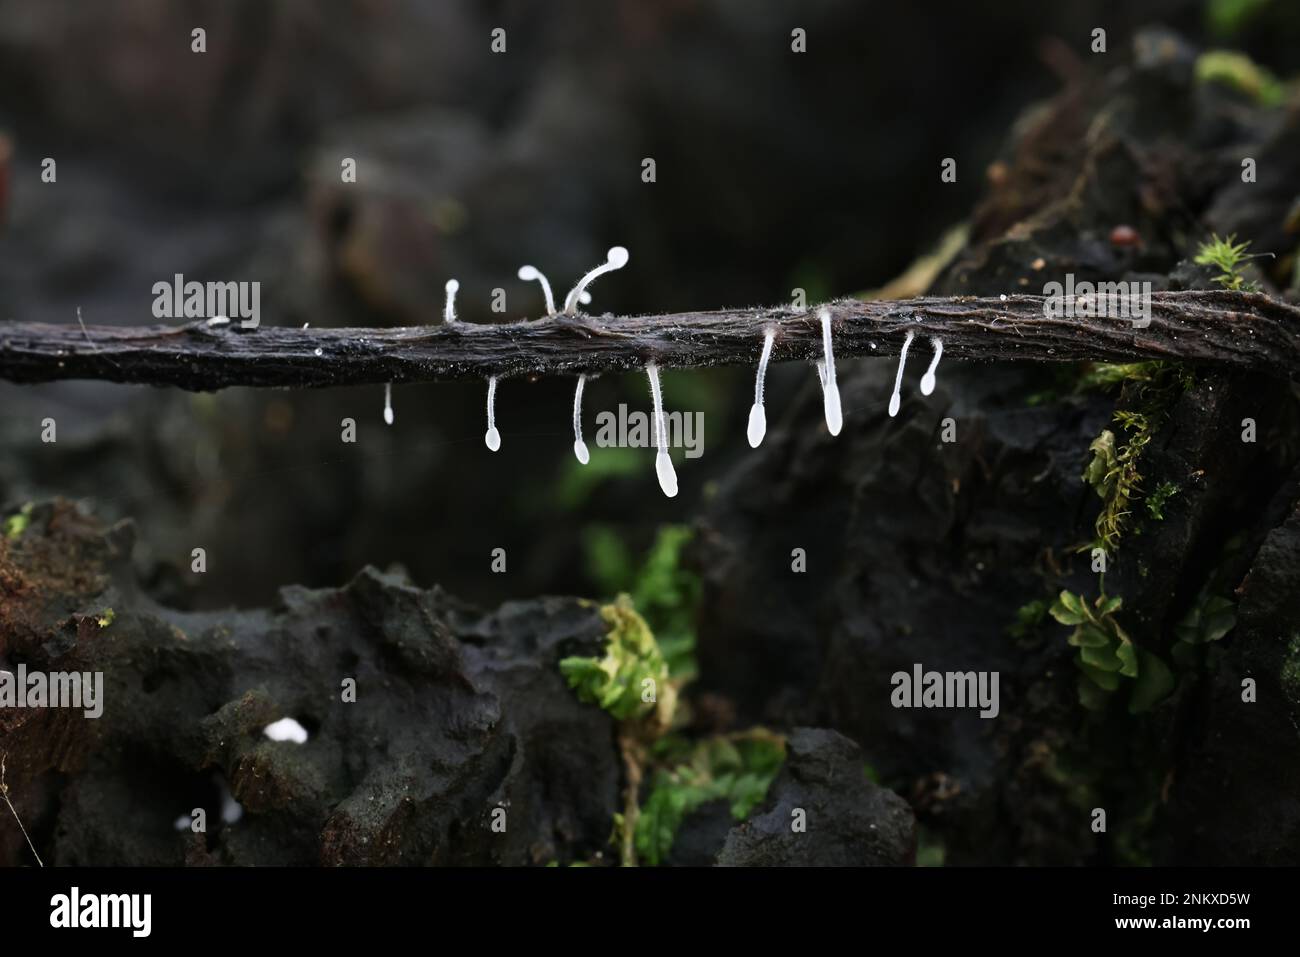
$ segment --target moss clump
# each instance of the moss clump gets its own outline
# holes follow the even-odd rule
[[[609,627],[604,655],[600,658],[574,656],[561,659],[559,668],[581,700],[599,705],[620,721],[640,719],[653,714],[665,728],[670,722],[676,699],[676,689],[670,684],[667,663],[647,623],[636,610],[627,596],[623,595],[615,603],[600,607],[600,615]]]
[[[9,540],[14,541],[21,537],[28,527],[31,519],[32,503],[27,503],[16,513],[6,518],[4,525],[4,533]]]
[[[707,803],[717,800],[727,800],[732,818],[742,822],[764,798],[785,757],[784,739],[761,729],[753,729],[740,735],[716,736],[696,742],[674,762],[671,758],[653,774],[649,795],[641,807],[635,830],[635,844],[640,861],[652,865],[659,865],[670,852],[681,823],[688,814]],[[681,747],[677,742],[665,741],[660,749],[667,756]]]
[[[1249,97],[1261,106],[1270,107],[1280,104],[1285,99],[1285,87],[1270,71],[1256,63],[1248,56],[1239,52],[1226,50],[1209,50],[1200,55],[1195,66],[1196,79],[1202,83],[1217,83],[1231,88]]]
[[[1141,383],[1144,389],[1149,386],[1161,391],[1175,385],[1184,391],[1194,384],[1193,374],[1185,366],[1165,361],[1153,360],[1133,363],[1110,363],[1100,362],[1086,363],[1075,384],[1075,392],[1084,392],[1092,390],[1106,391],[1129,382]]]
[[[1178,494],[1180,488],[1175,482],[1163,482],[1146,498],[1146,509],[1151,518],[1158,521],[1164,518],[1164,507],[1171,498]]]
[[[1195,264],[1211,266],[1220,271],[1212,280],[1230,291],[1256,291],[1255,285],[1247,281],[1241,270],[1246,262],[1251,258],[1246,252],[1250,242],[1235,243],[1235,234],[1230,234],[1225,240],[1216,235],[1200,246],[1194,259]]]
[[[1089,446],[1092,457],[1082,477],[1104,501],[1095,523],[1096,542],[1109,553],[1118,549],[1120,539],[1127,526],[1130,513],[1130,503],[1141,494],[1138,460],[1155,432],[1148,417],[1140,412],[1120,411],[1114,417],[1127,434],[1123,445],[1118,447],[1115,433],[1106,428]]]
[[[619,535],[610,527],[594,526],[586,533],[585,544],[590,574],[608,594],[627,593],[635,607],[651,627],[674,680],[684,683],[693,679],[698,671],[694,657],[695,639],[695,618],[702,593],[700,577],[683,565],[682,554],[694,535],[686,525],[666,525],[659,528],[655,541],[638,566]]]
[[[1181,365],[1165,362],[1132,364],[1097,364],[1084,376],[1092,386],[1103,388],[1120,382],[1135,383],[1136,409],[1115,411],[1114,420],[1121,430],[1106,429],[1088,446],[1092,456],[1082,476],[1104,502],[1095,524],[1095,540],[1082,548],[1102,547],[1107,553],[1114,553],[1130,523],[1132,503],[1143,496],[1142,479],[1138,464],[1144,450],[1167,419],[1178,397],[1195,385],[1194,374]],[[1158,511],[1172,493],[1167,483],[1156,490],[1161,496],[1156,505]]]

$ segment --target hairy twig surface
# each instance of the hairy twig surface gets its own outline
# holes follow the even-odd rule
[[[1290,376],[1300,369],[1300,308],[1261,294],[1215,290],[1153,293],[1148,324],[1140,328],[1131,319],[1046,316],[1043,296],[924,298],[884,301],[840,300],[815,309],[759,308],[642,316],[556,316],[503,324],[456,323],[423,327],[350,329],[279,327],[241,328],[238,323],[214,324],[201,320],[178,326],[133,327],[0,323],[0,378],[22,383],[84,378],[172,386],[199,391],[235,386],[298,388],[552,374],[591,374],[638,369],[752,365],[767,328],[775,330],[772,361],[817,361],[824,351],[819,309],[830,311],[836,357],[897,355],[908,334],[941,339],[947,357],[983,360],[1074,361],[1180,360]]]

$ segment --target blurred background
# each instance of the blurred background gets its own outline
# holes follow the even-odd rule
[[[1281,76],[1300,68],[1299,20],[1268,0],[1165,0],[1061,5],[1022,0],[988,4],[639,0],[536,2],[0,0],[0,320],[75,323],[149,325],[156,281],[260,281],[264,325],[417,325],[439,321],[444,281],[459,278],[461,319],[510,322],[542,313],[539,290],[514,276],[521,263],[538,265],[561,293],[616,243],[631,249],[630,266],[594,285],[591,312],[646,313],[787,301],[801,287],[811,301],[884,287],[968,216],[1016,116],[1085,68],[1091,30],[1105,27],[1115,57],[1138,26],[1162,22],[1197,43],[1241,45]],[[581,468],[570,451],[571,379],[505,380],[498,389],[499,454],[484,449],[484,383],[397,387],[394,426],[383,425],[380,387],[291,393],[230,390],[215,394],[82,382],[23,388],[0,382],[0,498],[6,506],[53,494],[90,500],[105,518],[133,517],[141,527],[136,557],[160,597],[199,608],[270,603],[281,584],[338,585],[365,564],[404,566],[416,580],[486,604],[544,593],[602,594],[617,586],[663,523],[688,522],[725,472],[742,460],[753,369],[666,372],[666,407],[704,415],[703,458],[676,460],[682,495],[667,501],[656,488],[652,449],[598,449],[592,441],[598,411],[649,407],[645,376],[605,377],[588,385],[584,409],[592,463]],[[812,369],[788,364],[769,374],[769,415],[817,381]],[[196,546],[208,550],[207,576],[178,575]],[[486,574],[495,547],[508,549],[508,575]],[[340,442],[341,417],[358,420],[357,444]],[[58,443],[40,443],[40,421],[56,418]],[[940,183],[942,158],[958,159],[957,182]],[[357,160],[357,183],[341,183],[342,158]],[[43,158],[57,159],[57,182],[41,182]],[[495,287],[507,292],[506,314],[488,309]],[[806,30],[807,53],[791,52],[792,29]],[[191,30],[206,30],[206,53],[191,52]],[[505,29],[506,52],[492,52],[492,30]],[[656,181],[642,181],[642,159],[655,159]]]

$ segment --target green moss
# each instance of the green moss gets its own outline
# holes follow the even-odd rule
[[[650,628],[626,596],[620,596],[615,603],[601,607],[600,613],[609,628],[604,655],[600,658],[575,656],[562,659],[558,667],[581,700],[599,705],[620,721],[639,719],[656,712],[666,728],[675,704],[676,692],[670,684],[667,664]]]
[[[1228,37],[1237,33],[1253,19],[1270,5],[1271,0],[1207,0],[1205,11],[1207,25],[1211,33],[1219,37]]]
[[[1227,86],[1244,94],[1262,106],[1271,107],[1279,104],[1285,99],[1285,88],[1271,72],[1256,63],[1248,56],[1239,52],[1226,50],[1209,50],[1199,55],[1195,68],[1196,79],[1202,83],[1217,83]]]
[[[106,629],[112,624],[115,619],[115,613],[113,608],[110,607],[105,609],[101,615],[97,619],[98,626],[102,629]]]
[[[1245,263],[1252,257],[1246,254],[1250,242],[1235,243],[1235,234],[1230,234],[1225,240],[1214,234],[1211,239],[1200,246],[1194,259],[1194,263],[1215,267],[1220,273],[1211,279],[1229,291],[1254,291],[1255,285],[1247,281],[1241,271]]]
[[[785,757],[784,739],[759,729],[755,729],[743,735],[712,737],[693,744],[683,761],[657,770],[653,776],[649,795],[640,810],[635,831],[635,844],[639,860],[650,865],[659,865],[670,852],[681,823],[690,812],[714,800],[727,800],[732,818],[742,822],[764,798]]]
[[[1141,494],[1138,461],[1155,432],[1148,417],[1141,412],[1119,411],[1114,417],[1127,434],[1123,446],[1117,446],[1116,434],[1107,428],[1089,446],[1092,457],[1082,477],[1104,501],[1095,523],[1096,542],[1110,554],[1118,550],[1121,537],[1128,526],[1131,502]]]
[[[4,526],[4,533],[9,540],[14,541],[21,537],[28,527],[31,519],[32,503],[27,503],[16,513],[6,518]]]
[[[1163,482],[1146,498],[1146,508],[1148,513],[1153,520],[1163,520],[1164,516],[1163,510],[1166,503],[1180,491],[1180,487],[1175,482]]]
[[[1102,387],[1120,382],[1133,383],[1125,394],[1135,398],[1135,408],[1116,410],[1113,421],[1120,426],[1118,433],[1106,428],[1090,445],[1091,458],[1082,476],[1104,502],[1095,523],[1095,541],[1083,546],[1084,550],[1098,545],[1113,555],[1131,523],[1132,504],[1143,496],[1142,477],[1139,467],[1141,456],[1159,428],[1163,425],[1179,396],[1195,385],[1194,374],[1176,363],[1152,362],[1120,365],[1096,364],[1091,372],[1093,386]],[[1158,510],[1172,493],[1167,484],[1156,489],[1162,496],[1157,503]]]
[[[700,577],[683,566],[682,555],[694,535],[687,525],[666,525],[659,529],[655,541],[638,567],[622,540],[613,529],[603,526],[589,528],[584,538],[589,572],[608,594],[627,593],[636,609],[648,622],[668,663],[671,677],[682,682],[692,680],[697,672],[694,656],[695,640],[695,621],[702,592]]]
[[[1161,393],[1176,387],[1186,392],[1194,383],[1194,377],[1190,369],[1178,363],[1156,360],[1131,363],[1112,363],[1098,362],[1084,363],[1073,388],[1076,392],[1099,391],[1108,391],[1129,382],[1143,384],[1144,391],[1149,388]]]

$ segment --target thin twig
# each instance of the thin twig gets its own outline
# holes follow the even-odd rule
[[[84,378],[172,386],[198,391],[237,386],[296,388],[550,374],[576,375],[642,369],[650,362],[663,369],[752,364],[766,327],[776,330],[772,361],[815,361],[823,350],[817,311],[777,307],[629,317],[556,316],[504,324],[455,324],[399,328],[347,329],[217,325],[202,320],[179,326],[135,327],[0,323],[0,378],[22,383]],[[836,357],[895,355],[908,333],[942,339],[946,356],[979,360],[1076,361],[1132,361],[1162,359],[1211,364],[1290,377],[1300,371],[1300,308],[1262,294],[1213,290],[1153,293],[1147,326],[1117,318],[1053,318],[1046,315],[1043,296],[925,298],[889,301],[842,300],[829,304]]]
[[[635,835],[640,813],[639,802],[639,792],[643,776],[642,764],[644,752],[640,742],[633,733],[621,732],[618,737],[619,748],[624,764],[626,778],[624,792],[624,806],[620,839],[620,865],[634,867],[638,864],[635,841]]]
[[[7,752],[0,752],[0,794],[9,808],[39,866],[43,869],[44,865],[20,818],[9,797],[8,787],[5,778]]]

